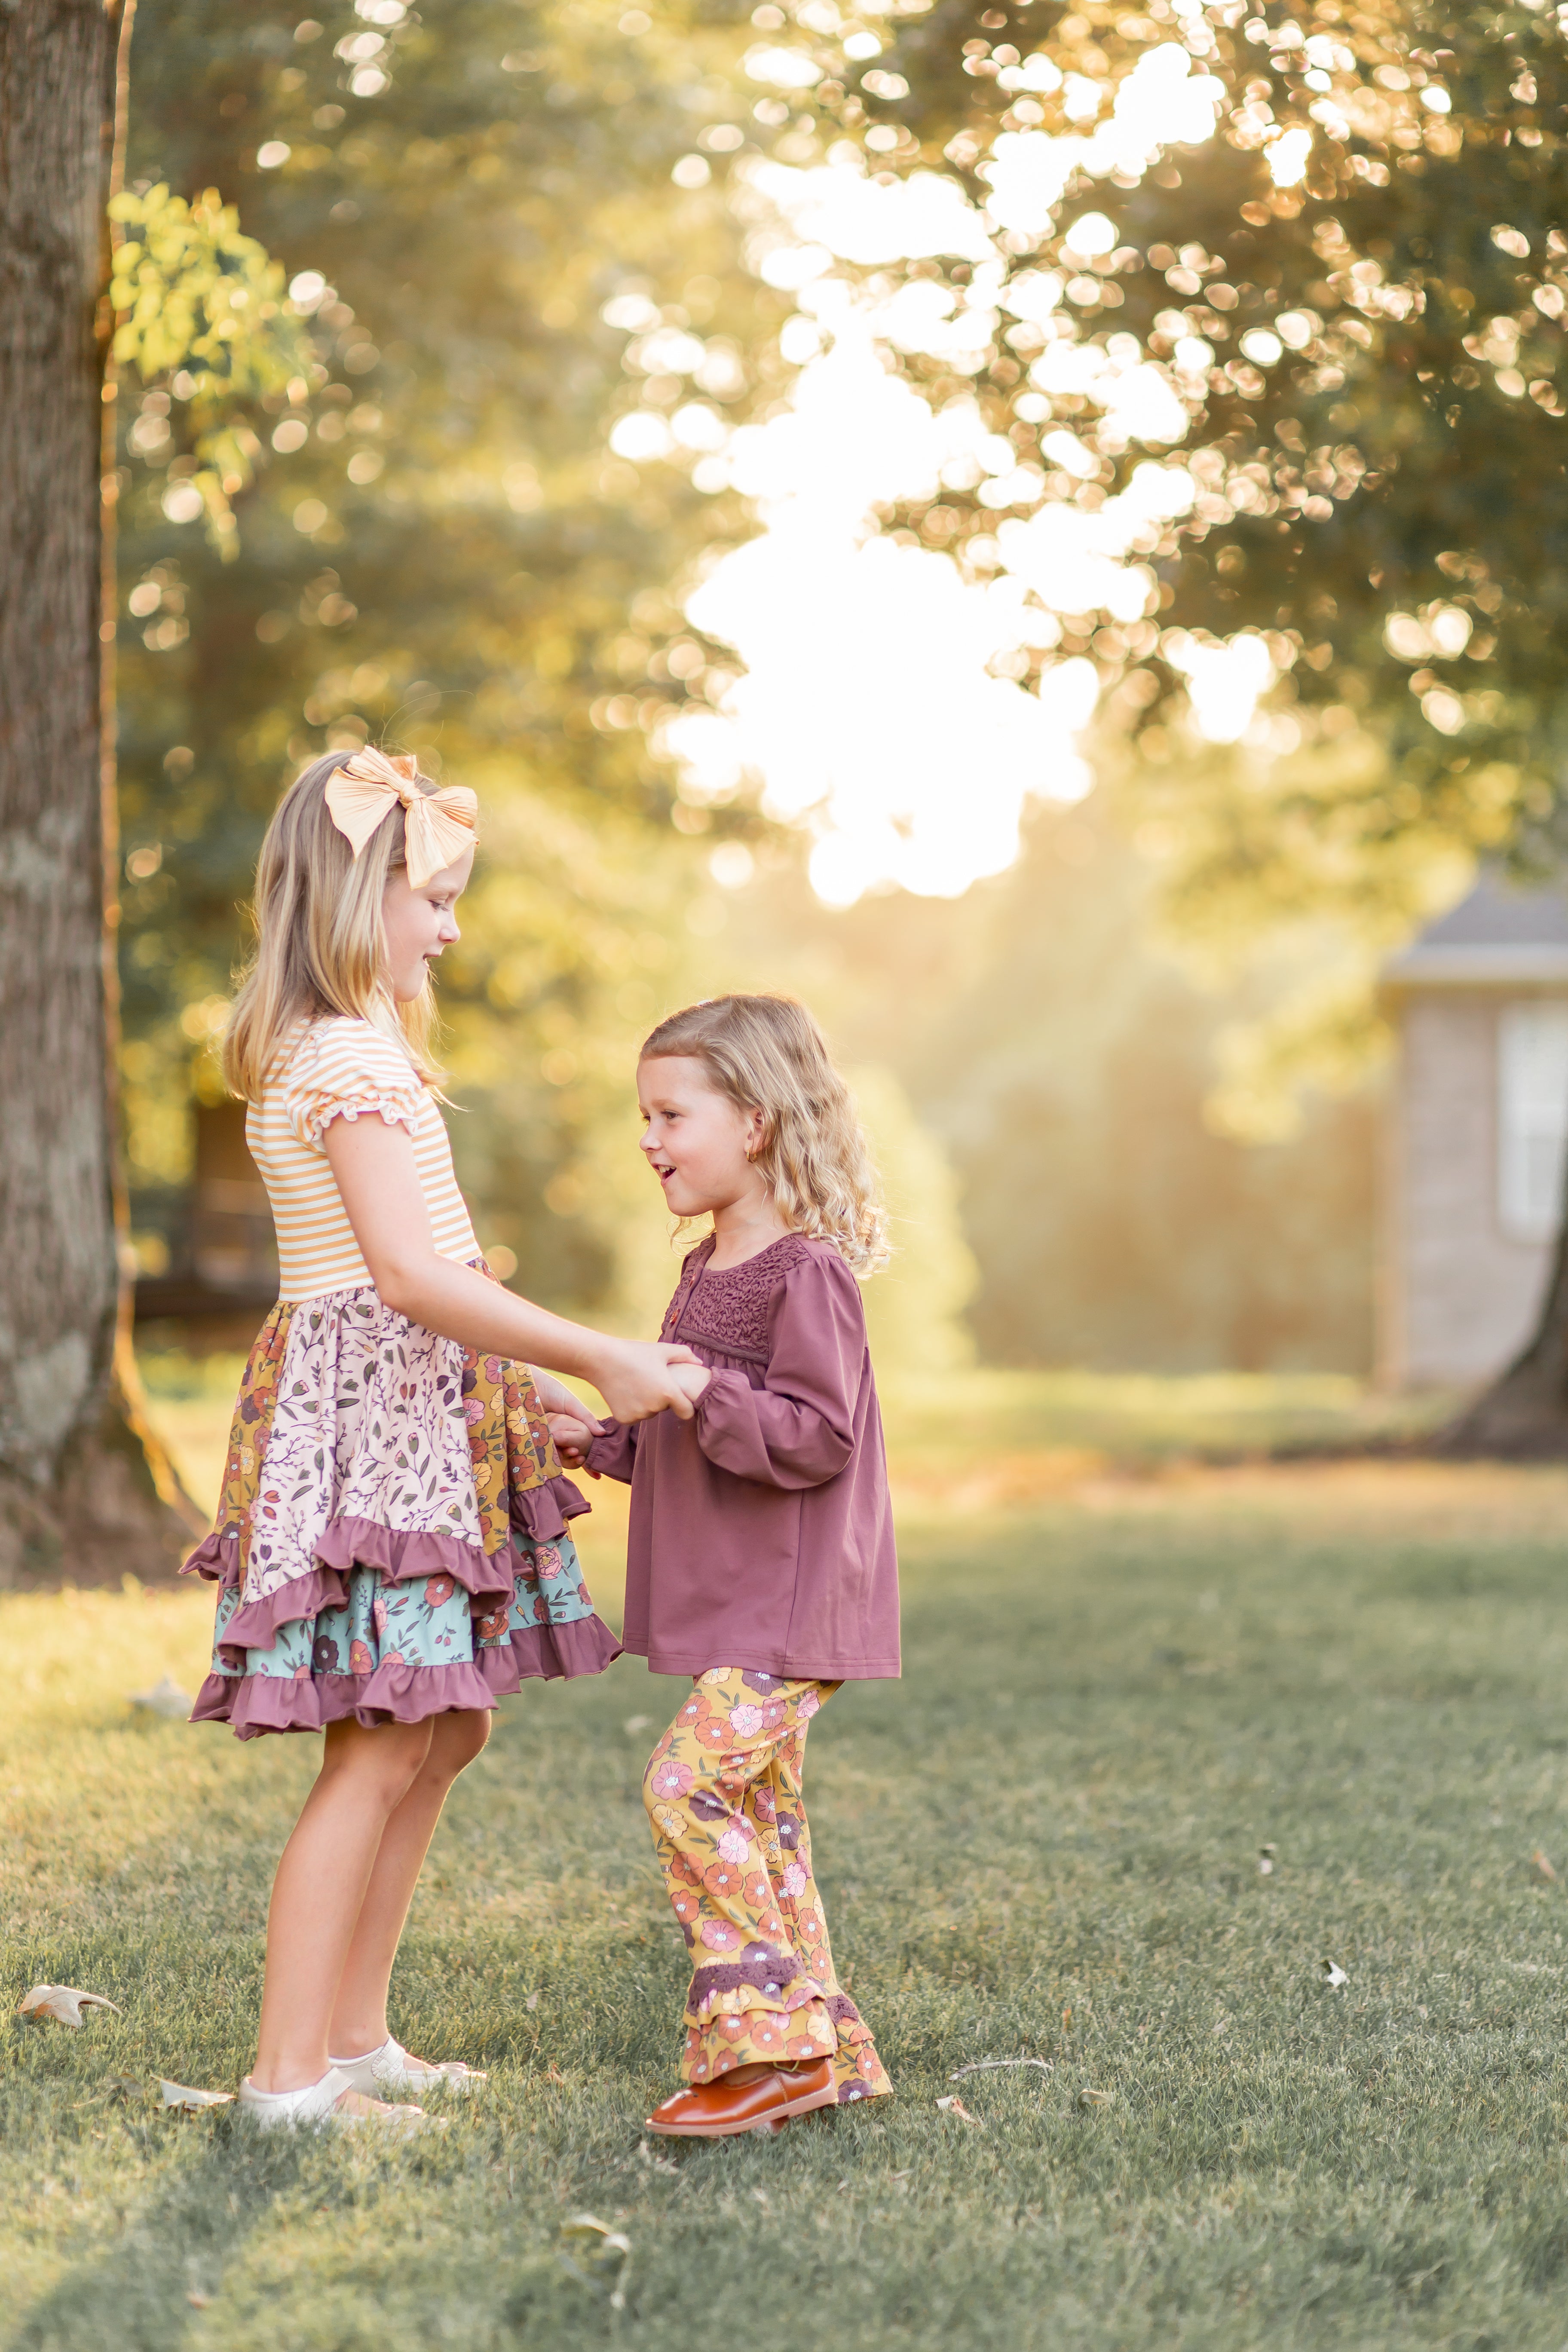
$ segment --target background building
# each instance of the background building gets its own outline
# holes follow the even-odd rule
[[[1398,1050],[1390,1098],[1382,1213],[1378,1368],[1391,1385],[1468,1384],[1497,1372],[1529,1336],[1560,1220],[1568,1127],[1568,898],[1555,890],[1525,890],[1489,877],[1387,966],[1384,983]]]

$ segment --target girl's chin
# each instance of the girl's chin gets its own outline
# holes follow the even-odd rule
[[[673,1214],[683,1219],[695,1217],[707,1213],[707,1204],[682,1193],[678,1187],[664,1185],[663,1190],[666,1205]]]

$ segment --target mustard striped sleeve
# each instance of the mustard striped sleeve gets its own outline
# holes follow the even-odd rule
[[[416,1131],[426,1099],[425,1087],[404,1051],[391,1039],[363,1020],[337,1019],[315,1024],[291,1064],[284,1085],[284,1106],[288,1120],[300,1143],[320,1151],[324,1130],[335,1118],[373,1114]]]
[[[469,1262],[480,1255],[471,1222],[453,1170],[449,1140],[438,1105],[396,1042],[364,1021],[338,1019],[312,1024],[252,1116],[253,1147],[271,1198],[279,1245],[281,1294],[297,1298],[371,1282],[326,1153],[324,1137],[333,1119],[371,1115],[405,1126],[410,1135],[434,1246],[441,1256]]]

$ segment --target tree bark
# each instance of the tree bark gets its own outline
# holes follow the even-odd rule
[[[167,1572],[191,1527],[192,1508],[143,1424],[128,1347],[113,1078],[113,907],[112,712],[104,690],[112,616],[100,482],[109,321],[104,302],[106,223],[127,0],[8,0],[0,8],[0,1584],[37,1570],[88,1578]]]
[[[1448,1454],[1542,1459],[1568,1455],[1568,1203],[1566,1200],[1551,1271],[1532,1337],[1509,1368],[1465,1410],[1436,1441],[1438,1450]]]

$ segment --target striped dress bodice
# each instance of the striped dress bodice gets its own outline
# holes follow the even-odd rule
[[[268,1192],[277,1232],[280,1297],[292,1301],[373,1284],[325,1153],[323,1136],[332,1119],[370,1114],[408,1128],[437,1254],[464,1263],[480,1255],[471,1222],[453,1171],[449,1140],[437,1102],[397,1042],[364,1018],[333,1017],[303,1023],[285,1046],[247,1119],[247,1139]]]

